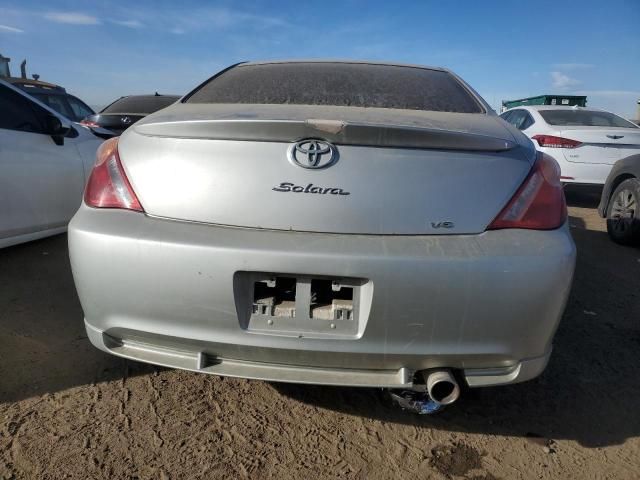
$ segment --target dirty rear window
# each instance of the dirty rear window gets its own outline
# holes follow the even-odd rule
[[[560,126],[582,126],[605,127],[628,128],[638,128],[632,123],[614,114],[608,112],[584,110],[570,110],[539,110],[540,114],[548,124]]]
[[[224,72],[190,94],[185,103],[216,103],[316,105],[383,108],[466,113],[484,113],[483,109],[467,89],[449,73],[430,69],[401,66],[339,63],[311,63],[281,63],[253,65],[240,65]]]
[[[165,95],[154,96],[132,96],[119,99],[104,109],[101,113],[130,113],[149,114],[166,107],[177,101],[180,97],[179,96]]]

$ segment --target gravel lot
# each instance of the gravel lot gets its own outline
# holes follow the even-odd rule
[[[118,359],[97,351],[87,341],[68,262],[65,235],[0,251],[0,478],[139,478],[143,479],[224,478],[433,478],[437,479],[600,478],[640,478],[640,250],[611,244],[595,210],[596,196],[569,191],[570,221],[579,253],[572,296],[557,336],[551,363],[543,376],[529,383],[507,387],[470,391],[453,407],[434,417],[418,417],[387,406],[377,390],[299,386],[222,378],[157,368]]]

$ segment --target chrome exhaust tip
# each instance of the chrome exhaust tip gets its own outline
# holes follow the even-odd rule
[[[434,371],[426,371],[422,372],[423,377],[426,385],[428,395],[433,401],[442,406],[454,403],[460,397],[460,387],[451,372],[447,370],[436,370]]]
[[[424,384],[420,384],[415,390],[389,391],[389,394],[393,403],[401,408],[421,415],[425,414],[427,415],[436,414],[447,406],[455,402],[460,396],[460,388],[455,378],[449,370],[429,370],[418,372],[424,380]]]

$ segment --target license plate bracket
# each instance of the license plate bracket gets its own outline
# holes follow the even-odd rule
[[[237,272],[234,281],[236,304],[241,327],[250,332],[279,335],[289,335],[301,337],[335,337],[356,338],[360,336],[364,325],[363,314],[368,315],[371,299],[372,286],[370,281],[363,279],[325,276],[254,272]]]

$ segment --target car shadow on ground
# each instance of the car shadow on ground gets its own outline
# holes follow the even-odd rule
[[[388,405],[381,390],[272,384],[279,392],[299,401],[347,414],[422,427],[469,433],[576,440],[584,446],[596,447],[622,443],[628,438],[640,435],[640,382],[636,381],[640,346],[640,250],[612,244],[605,232],[586,230],[581,219],[572,217],[572,231],[578,250],[578,259],[572,292],[554,343],[554,351],[549,365],[541,377],[523,384],[466,391],[457,403],[434,416],[421,417]]]
[[[602,192],[602,186],[579,186],[567,185],[564,189],[566,201],[569,206],[583,208],[597,208],[599,204]]]
[[[83,315],[73,282],[68,258],[66,234],[0,250],[0,403],[14,401],[91,383],[116,379],[149,371],[149,367],[134,364],[106,354],[96,349],[88,342],[83,323]]]

